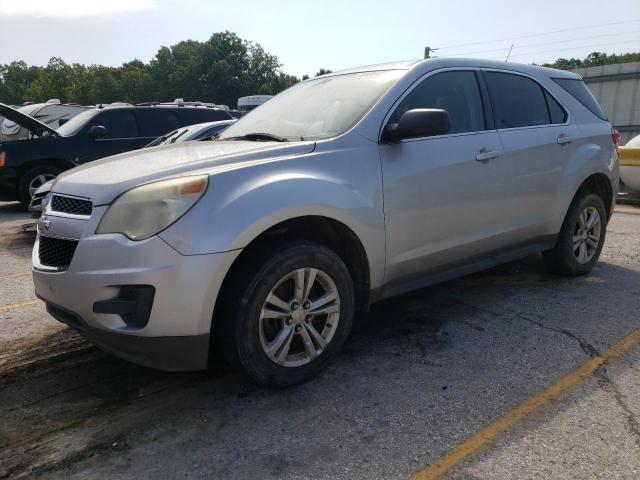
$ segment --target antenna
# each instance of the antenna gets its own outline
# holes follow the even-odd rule
[[[508,62],[509,57],[512,51],[514,44],[511,44],[509,51],[505,60],[505,62]]]

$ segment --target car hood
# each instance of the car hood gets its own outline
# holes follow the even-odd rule
[[[186,142],[179,144],[149,148],[117,155],[83,165],[70,170],[57,177],[53,192],[92,198],[94,205],[109,204],[118,196],[129,189],[150,182],[174,177],[206,173],[213,174],[219,171],[312,152],[315,146],[315,142],[282,143],[278,142],[230,141],[221,140],[208,142]]]
[[[32,117],[21,112],[7,105],[0,103],[0,115],[13,122],[25,128],[36,135],[42,135],[43,132],[47,132],[58,137],[58,133],[54,129]]]

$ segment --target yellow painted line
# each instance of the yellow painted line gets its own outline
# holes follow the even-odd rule
[[[26,276],[31,275],[31,272],[28,272],[24,273],[19,273],[1,276],[0,275],[0,279],[15,278],[15,277]]]
[[[411,480],[432,480],[440,477],[467,457],[473,454],[487,443],[492,440],[522,419],[551,400],[572,389],[580,383],[588,378],[603,364],[608,361],[616,358],[634,346],[640,343],[640,329],[637,329],[600,355],[592,358],[568,374],[558,380],[545,389],[537,393],[502,417],[489,424],[441,457],[428,467],[412,476]]]
[[[41,301],[37,299],[31,301],[20,303],[15,304],[1,305],[0,307],[0,311],[15,309],[29,306],[37,304],[42,302]]]

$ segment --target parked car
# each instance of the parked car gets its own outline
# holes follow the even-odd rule
[[[146,146],[148,147],[166,145],[188,141],[208,140],[217,135],[237,121],[238,120],[225,120],[213,122],[208,122],[192,125],[174,130],[155,139]]]
[[[44,103],[32,104],[21,106],[15,109],[24,114],[28,115],[45,124],[54,130],[58,128],[76,115],[93,107],[74,104],[63,104],[57,99],[52,99]],[[0,143],[9,141],[24,140],[31,138],[31,132],[19,124],[7,119],[2,118],[0,121]]]
[[[56,130],[45,124],[8,106],[0,104],[0,114],[30,130],[34,138],[19,141],[0,143],[0,200],[20,200],[24,205],[28,205],[33,194],[41,184],[54,178],[63,171],[81,164],[142,147],[160,135],[178,127],[209,121],[231,119],[228,112],[215,108],[165,105],[149,106],[135,106],[127,104],[120,104],[87,110],[74,117]]]
[[[134,152],[75,169],[58,177],[40,222],[32,259],[35,290],[52,316],[71,326],[107,350],[142,365],[169,370],[205,369],[211,348],[220,350],[232,364],[262,384],[287,385],[305,380],[323,369],[339,353],[351,329],[355,311],[366,311],[372,302],[539,252],[552,271],[571,276],[589,273],[600,255],[618,184],[617,155],[611,126],[578,75],[559,70],[501,62],[442,58],[372,66],[327,75],[294,85],[227,129],[216,140]]]

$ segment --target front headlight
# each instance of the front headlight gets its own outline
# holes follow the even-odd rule
[[[208,183],[208,175],[190,176],[155,182],[134,188],[126,192],[114,201],[101,220],[96,232],[97,234],[112,233],[121,233],[133,240],[142,240],[150,237],[160,232],[175,222],[182,216],[199,200],[206,190]]]

